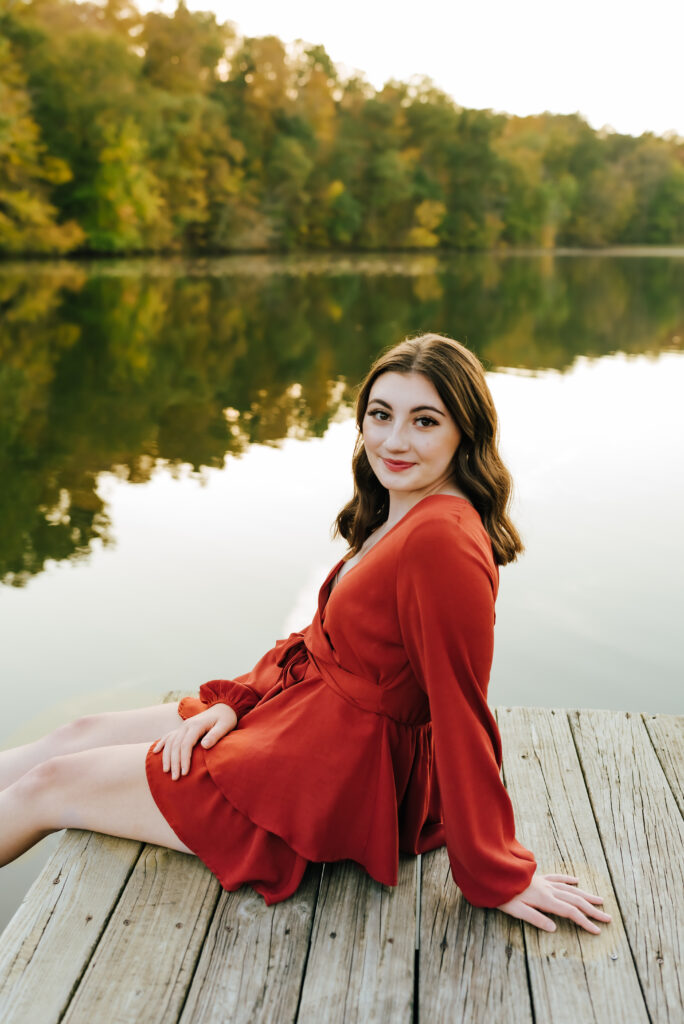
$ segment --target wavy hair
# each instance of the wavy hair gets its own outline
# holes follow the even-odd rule
[[[462,438],[452,462],[452,479],[474,505],[491,540],[495,562],[504,565],[514,560],[524,549],[521,539],[508,514],[512,489],[512,479],[498,452],[498,418],[482,365],[475,355],[459,342],[434,332],[407,338],[379,355],[358,387],[356,410],[358,433],[352,460],[354,495],[340,511],[333,525],[333,536],[341,535],[350,545],[349,558],[359,551],[370,534],[387,520],[389,512],[389,493],[374,474],[364,448],[362,427],[373,382],[385,372],[420,373],[432,383],[461,432]]]

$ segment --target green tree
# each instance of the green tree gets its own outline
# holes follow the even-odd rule
[[[146,15],[140,40],[145,52],[142,72],[145,85],[142,119],[151,162],[174,227],[174,236],[179,244],[217,248],[229,247],[243,179],[244,145],[232,134],[219,99],[218,66],[235,37],[229,25],[218,25],[213,14],[189,11],[181,1],[172,18],[156,12]]]
[[[52,188],[71,179],[70,170],[65,162],[47,153],[41,141],[40,131],[32,115],[25,79],[8,40],[0,35],[0,252],[58,253],[69,251],[82,241],[84,234],[75,222],[58,223],[57,211],[50,201]]]
[[[684,145],[676,149],[673,144],[646,133],[637,140],[630,140],[631,144],[623,157],[624,174],[633,188],[634,198],[632,214],[620,235],[622,241],[666,244],[681,241],[684,236]]]
[[[128,118],[119,125],[106,124],[102,131],[103,145],[98,155],[98,166],[89,189],[83,223],[92,249],[109,252],[127,252],[167,246],[172,238],[170,225],[165,214],[165,205],[160,184],[147,162],[147,155],[138,127],[132,118]]]

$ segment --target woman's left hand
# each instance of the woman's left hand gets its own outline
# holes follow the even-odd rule
[[[152,753],[162,752],[162,766],[164,772],[170,772],[173,781],[189,773],[193,748],[203,736],[201,745],[205,748],[210,748],[227,733],[236,727],[238,719],[235,710],[226,704],[217,702],[204,711],[192,716],[175,729],[169,732],[156,743]]]
[[[569,918],[586,930],[597,935],[601,930],[587,915],[604,922],[610,922],[611,916],[592,904],[603,903],[602,897],[577,888],[578,878],[561,874],[543,874],[535,873],[528,887],[512,899],[502,904],[497,908],[512,916],[526,921],[545,931],[552,932],[556,930],[556,923],[539,911],[544,911]]]

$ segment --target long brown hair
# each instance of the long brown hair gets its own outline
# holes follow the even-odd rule
[[[482,365],[475,355],[459,342],[439,334],[427,333],[406,340],[384,352],[375,361],[359,386],[356,405],[357,438],[352,461],[355,494],[338,515],[333,525],[333,536],[340,535],[350,544],[350,557],[358,552],[369,535],[388,519],[389,495],[372,470],[363,445],[362,428],[372,384],[384,372],[420,373],[430,380],[461,432],[462,438],[452,463],[452,479],[475,507],[490,538],[496,563],[502,566],[514,560],[524,549],[519,535],[508,515],[513,481],[498,452],[498,418]]]

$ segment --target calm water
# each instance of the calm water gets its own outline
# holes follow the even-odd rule
[[[514,512],[528,551],[501,574],[490,703],[681,712],[682,652],[675,633],[684,611],[684,588],[680,550],[684,467],[684,252],[647,257],[614,255],[310,258],[249,257],[190,263],[161,261],[0,265],[0,611],[1,746],[23,743],[78,714],[157,703],[168,690],[193,691],[208,678],[245,672],[275,640],[310,621],[319,584],[346,546],[330,539],[329,526],[351,491],[352,389],[379,350],[410,332],[437,329],[465,341],[484,359],[501,420],[502,450],[516,481]],[[11,914],[57,838],[52,837],[0,874],[0,928]]]

